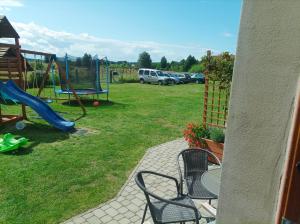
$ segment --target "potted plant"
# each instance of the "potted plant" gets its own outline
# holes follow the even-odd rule
[[[225,137],[223,129],[217,128],[209,128],[207,129],[202,126],[193,123],[189,123],[184,131],[184,137],[185,139],[188,143],[190,148],[203,148],[207,149],[217,156],[222,162],[223,155],[224,143],[224,141]]]
[[[221,162],[223,157],[224,143],[225,137],[224,130],[219,128],[210,128],[209,131],[210,135],[209,139],[205,139],[206,145],[207,143],[207,148],[220,159]]]

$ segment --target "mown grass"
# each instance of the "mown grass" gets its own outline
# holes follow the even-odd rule
[[[110,104],[104,104],[98,107],[87,106],[88,115],[76,122],[76,128],[88,128],[92,133],[83,136],[63,133],[51,127],[42,120],[34,118],[34,112],[29,110],[31,121],[23,131],[16,131],[13,126],[0,129],[1,133],[9,132],[29,138],[31,143],[25,148],[15,153],[0,154],[0,223],[57,223],[106,201],[114,197],[133,169],[149,147],[181,137],[183,129],[188,122],[200,122],[203,104],[203,85],[192,84],[173,86],[166,86],[131,84],[116,84],[111,86]],[[64,112],[63,116],[70,119],[78,117],[81,109],[71,105],[54,102],[50,105],[57,111]],[[18,111],[19,107],[13,106],[4,106],[4,111],[9,113]]]

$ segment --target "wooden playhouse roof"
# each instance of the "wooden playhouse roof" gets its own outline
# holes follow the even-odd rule
[[[20,38],[18,34],[10,23],[6,17],[7,16],[0,15],[0,38]]]

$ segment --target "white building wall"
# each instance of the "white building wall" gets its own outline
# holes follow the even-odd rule
[[[223,164],[222,179],[217,218],[217,224],[274,223],[274,219],[282,170],[291,122],[291,118],[294,108],[294,99],[296,92],[297,82],[300,72],[300,1],[292,0],[245,0],[243,5],[236,60],[234,70],[233,82],[231,95]]]

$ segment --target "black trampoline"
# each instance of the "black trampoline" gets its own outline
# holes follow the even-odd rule
[[[109,72],[107,58],[100,59],[96,56],[92,57],[86,54],[82,57],[74,57],[66,54],[65,57],[56,57],[56,62],[59,68],[59,80],[61,88],[58,90],[54,88],[55,94],[68,94],[69,96],[75,92],[78,96],[89,95],[93,95],[106,94],[108,101],[109,89]],[[53,73],[52,78],[54,84],[55,80],[55,76]]]
[[[78,95],[88,95],[103,94],[107,94],[108,92],[108,90],[104,90],[98,91],[94,89],[74,89],[75,93]],[[71,94],[74,92],[71,90],[56,90],[56,93],[61,94]]]

